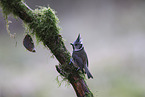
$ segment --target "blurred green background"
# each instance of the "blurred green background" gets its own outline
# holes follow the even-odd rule
[[[72,52],[72,49],[69,42],[73,42],[77,37],[78,33],[80,33],[83,39],[84,45],[88,55],[89,61],[89,69],[93,75],[95,79],[86,80],[89,87],[94,94],[94,97],[145,97],[145,0],[24,0],[32,9],[38,8],[38,6],[46,6],[48,5],[56,11],[58,16],[60,20],[60,24],[59,24],[62,28],[61,33],[65,41],[66,46],[69,51]],[[59,64],[55,58],[51,58],[52,54],[50,53],[49,49],[44,47],[42,43],[36,44],[36,39],[34,39],[36,46],[37,53],[32,53],[26,50],[23,46],[22,42],[25,35],[24,29],[22,23],[20,19],[16,20],[11,15],[9,18],[12,22],[10,25],[10,29],[11,33],[16,33],[16,40],[10,38],[6,30],[6,23],[2,14],[2,10],[0,10],[0,97],[75,97],[76,95],[71,85],[67,86],[67,83],[63,82],[60,88],[56,80],[57,76],[59,75],[55,69],[55,65]],[[15,45],[17,40],[17,47]],[[59,77],[60,81],[62,79]]]

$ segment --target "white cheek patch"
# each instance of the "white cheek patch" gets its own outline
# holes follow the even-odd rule
[[[80,49],[75,48],[74,51],[79,51],[83,49],[83,45]]]

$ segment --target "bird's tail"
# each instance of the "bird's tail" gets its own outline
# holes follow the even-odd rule
[[[84,67],[86,73],[88,77],[88,79],[92,78],[93,80],[93,77],[91,73],[89,71],[87,66]]]

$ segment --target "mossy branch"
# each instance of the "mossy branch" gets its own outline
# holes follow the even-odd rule
[[[22,0],[0,0],[0,5],[3,11],[3,14],[6,16],[10,14],[12,14],[22,19],[25,24],[27,24],[28,27],[31,31],[36,37],[38,41],[41,41],[44,45],[44,46],[48,47],[59,62],[60,64],[56,66],[56,70],[66,79],[71,83],[78,97],[93,97],[93,95],[89,89],[85,81],[82,73],[76,70],[76,69],[73,64],[69,64],[71,56],[65,46],[62,38],[60,34],[59,35],[60,29],[60,28],[58,25],[59,21],[55,13],[50,7],[46,8],[47,7],[41,7],[38,9],[33,10],[26,5]]]

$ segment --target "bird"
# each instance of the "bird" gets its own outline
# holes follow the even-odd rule
[[[72,63],[76,64],[78,66],[78,70],[79,68],[84,74],[84,69],[86,74],[87,74],[89,80],[91,77],[93,80],[93,77],[89,70],[88,69],[88,58],[83,45],[82,40],[80,36],[80,34],[79,34],[76,40],[72,43],[70,43],[72,46],[73,50],[72,55],[72,60],[71,58]]]

